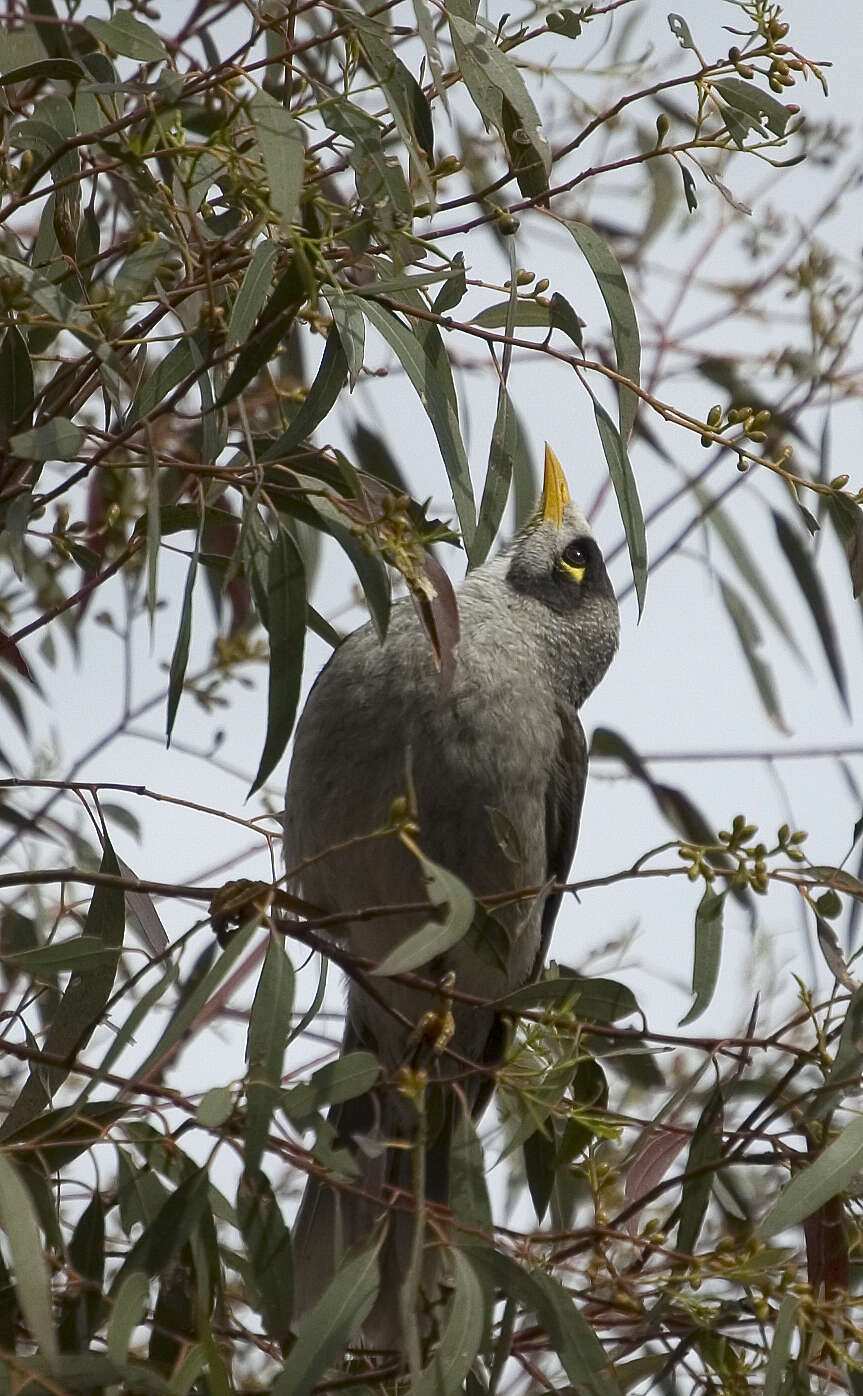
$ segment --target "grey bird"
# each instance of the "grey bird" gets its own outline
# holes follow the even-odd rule
[[[490,1002],[539,976],[562,895],[552,885],[566,880],[574,852],[587,774],[587,747],[578,709],[604,676],[619,644],[618,608],[598,545],[584,516],[573,503],[555,454],[546,446],[544,489],[537,511],[511,544],[468,575],[457,591],[460,631],[453,678],[443,686],[416,612],[408,598],[395,604],[384,643],[369,624],[345,639],[319,675],[297,728],[286,797],[284,847],[290,889],[329,914],[424,902],[424,872],[408,839],[379,832],[391,826],[394,801],[408,802],[417,823],[416,842],[425,856],[457,875],[477,898],[535,889],[492,911],[504,949],[482,945],[483,922],[419,974]],[[408,1201],[393,1209],[394,1190],[411,1191],[409,1143],[416,1133],[416,1108],[397,1088],[401,1070],[419,1064],[441,1085],[425,1159],[425,1196],[438,1203],[448,1202],[450,1136],[459,1108],[477,1115],[488,1101],[491,1068],[499,1062],[505,1038],[494,1009],[454,1003],[449,1051],[423,1052],[413,1025],[441,1006],[441,998],[378,976],[375,998],[354,981],[349,990],[343,1051],[371,1050],[383,1065],[381,1084],[367,1094],[331,1108],[336,1143],[352,1153],[363,1198],[314,1174],[308,1179],[294,1231],[296,1287],[301,1314],[322,1295],[345,1249],[367,1241],[378,1218],[389,1208],[389,1226],[380,1256],[380,1292],[363,1333],[378,1345],[399,1345],[399,1283],[406,1273],[413,1230]],[[427,910],[353,921],[343,931],[350,952],[377,962],[429,919]]]

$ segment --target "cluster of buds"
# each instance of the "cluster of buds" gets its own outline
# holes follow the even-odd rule
[[[770,849],[762,842],[753,842],[758,832],[758,827],[747,822],[744,815],[739,814],[734,817],[731,828],[718,831],[718,845],[702,846],[683,841],[678,847],[678,856],[688,864],[687,875],[692,882],[701,878],[710,885],[719,875],[724,877],[731,888],[750,888],[761,895],[767,893],[769,882],[768,859],[782,854],[795,863],[805,861],[805,855],[800,846],[808,836],[803,830],[793,830],[785,823],[777,832],[775,845]],[[738,865],[732,868],[721,868],[710,862],[712,854],[732,855]]]
[[[706,425],[710,433],[717,433],[733,426],[741,426],[740,436],[755,443],[761,443],[767,439],[767,428],[770,424],[771,414],[768,409],[756,409],[747,405],[731,407],[725,416],[721,405],[717,404],[711,407],[706,419]],[[705,431],[700,438],[701,444],[706,447],[714,445],[714,436]]]

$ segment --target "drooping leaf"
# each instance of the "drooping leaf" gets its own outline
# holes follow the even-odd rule
[[[239,345],[245,342],[260,312],[271,285],[273,271],[278,254],[278,244],[264,238],[255,248],[233,305],[228,323],[227,338],[229,346]]]
[[[594,229],[583,223],[569,219],[561,219],[583,253],[595,277],[610,319],[618,373],[639,386],[641,352],[638,325],[634,307],[624,273],[616,257],[607,243]],[[630,435],[638,408],[638,396],[631,388],[619,383],[618,392],[620,438],[625,448]]]
[[[789,1362],[792,1338],[794,1334],[800,1301],[799,1296],[793,1293],[786,1293],[782,1300],[774,1329],[774,1333],[764,1377],[763,1396],[779,1396],[783,1386],[783,1378]]]
[[[722,600],[732,622],[767,716],[783,734],[788,731],[782,716],[772,671],[759,652],[762,640],[760,630],[750,610],[738,592],[728,583],[723,581],[719,584]]]
[[[62,417],[56,417],[42,425],[14,435],[9,440],[9,449],[21,458],[43,461],[52,460],[70,460],[74,458],[87,435],[83,428]]]
[[[4,391],[0,397],[0,445],[5,445],[14,427],[18,426],[26,430],[32,418],[32,408],[34,393],[33,371],[26,341],[16,324],[12,323],[7,327],[0,345],[0,381],[4,386]]]
[[[341,1103],[364,1094],[376,1084],[381,1072],[380,1062],[371,1052],[354,1051],[346,1053],[314,1072],[308,1082],[303,1082],[281,1093],[282,1107],[291,1119],[300,1120],[305,1119],[325,1106]]]
[[[695,920],[692,983],[693,1003],[679,1025],[686,1025],[696,1020],[706,1009],[712,1000],[718,979],[722,944],[722,924],[725,896],[723,892],[717,893],[706,886],[697,910]]]
[[[287,430],[266,448],[260,456],[261,461],[271,461],[290,455],[303,440],[308,437],[328,414],[337,401],[348,372],[348,363],[339,332],[331,330],[328,334],[324,351],[316,377],[306,397]]]
[[[635,480],[622,437],[608,414],[599,402],[594,402],[594,411],[600,437],[625,530],[638,606],[639,617],[643,610],[647,582],[648,566],[647,544],[643,514]]]
[[[198,566],[201,534],[200,529],[194,551],[190,560],[184,588],[177,634],[170,666],[168,696],[166,716],[166,739],[169,746],[183,687],[190,652],[191,636],[193,595]]]
[[[280,227],[289,229],[297,220],[304,170],[305,150],[301,125],[284,106],[264,90],[258,89],[249,100],[249,110],[254,123],[263,157],[269,185],[271,206],[279,215]]]
[[[366,1317],[375,1301],[379,1287],[377,1256],[384,1236],[381,1229],[363,1250],[348,1253],[322,1296],[305,1319],[299,1336],[280,1374],[272,1387],[272,1396],[308,1396],[319,1378],[344,1348],[349,1338]]]
[[[449,479],[467,553],[471,558],[476,528],[476,514],[468,463],[455,407],[455,396],[450,369],[445,350],[438,334],[421,337],[412,333],[394,314],[372,300],[359,298],[364,314],[392,348],[425,408],[440,448]]]
[[[412,1396],[439,1396],[443,1393],[456,1393],[463,1389],[462,1384],[478,1353],[482,1340],[485,1323],[485,1305],[481,1285],[465,1254],[454,1249],[449,1251],[447,1261],[452,1273],[452,1290],[440,1339],[428,1365],[412,1385]]]
[[[122,947],[125,924],[124,896],[121,887],[101,885],[94,890],[83,931],[84,937],[100,940],[109,957],[72,976],[52,1017],[43,1045],[46,1055],[69,1060],[70,1067],[55,1066],[33,1069],[0,1129],[0,1137],[6,1138],[42,1112],[67,1076],[77,1053],[86,1043],[101,1020],[113,986]],[[119,867],[111,842],[104,835],[104,849],[99,871],[118,877]]]
[[[29,1194],[13,1165],[4,1153],[0,1151],[0,1220],[10,1250],[19,1302],[28,1325],[42,1352],[49,1360],[55,1360],[58,1353],[52,1313],[47,1265]]]
[[[257,773],[249,793],[254,793],[266,780],[282,756],[292,731],[300,694],[306,622],[306,594],[305,573],[302,556],[293,538],[286,528],[280,527],[270,549],[267,576],[267,626],[270,644],[267,732]]]
[[[279,1097],[285,1046],[291,1025],[294,977],[292,964],[285,950],[282,937],[272,934],[250,1013],[246,1052],[248,1067],[246,1092],[247,1106],[245,1168],[251,1173],[259,1168],[265,1146],[273,1111]]]
[[[711,1164],[720,1162],[723,1150],[724,1099],[721,1088],[717,1087],[710,1095],[693,1134],[687,1161],[686,1173],[693,1175],[686,1178],[683,1185],[678,1228],[677,1248],[687,1254],[693,1254],[706,1213],[711,1191],[714,1173],[710,1168]]]
[[[809,554],[798,533],[784,516],[774,511],[774,521],[780,545],[800,587],[813,618],[834,680],[846,713],[850,714],[846,680],[838,638],[827,598],[819,576]]]
[[[110,20],[105,21],[90,17],[84,20],[84,26],[93,36],[102,42],[114,53],[143,62],[159,62],[167,57],[163,41],[153,29],[128,11],[117,11]]]
[[[246,1167],[240,1180],[237,1195],[237,1216],[246,1247],[257,1292],[254,1304],[264,1320],[267,1333],[283,1345],[289,1343],[293,1310],[294,1281],[290,1234],[286,1227],[275,1195],[269,1181],[262,1172]]]
[[[483,1150],[474,1122],[467,1110],[458,1110],[452,1133],[450,1156],[450,1188],[449,1203],[454,1216],[469,1226],[485,1230],[491,1230],[492,1214],[488,1191]]]
[[[382,976],[398,974],[419,968],[448,950],[465,936],[473,921],[475,905],[473,897],[463,882],[448,870],[436,864],[415,848],[415,853],[421,866],[430,902],[441,911],[445,905],[447,909],[444,919],[433,919],[404,939],[377,965],[373,973]]]
[[[854,1118],[814,1161],[795,1174],[782,1190],[757,1228],[757,1234],[765,1240],[802,1221],[842,1191],[863,1165],[863,1115]]]

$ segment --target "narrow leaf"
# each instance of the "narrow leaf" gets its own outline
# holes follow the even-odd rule
[[[113,986],[122,946],[125,924],[124,894],[120,887],[98,886],[93,893],[83,932],[85,937],[99,940],[110,955],[107,959],[75,974],[70,980],[59,1004],[54,1012],[43,1044],[45,1053],[72,1061],[101,1020]],[[40,1114],[68,1075],[68,1067],[52,1067],[32,1071],[0,1130],[0,1135],[6,1137]],[[119,877],[119,868],[114,850],[106,836],[100,871]]]
[[[796,1294],[786,1293],[782,1300],[776,1322],[772,1344],[764,1377],[763,1396],[779,1396],[782,1389],[784,1375],[789,1361],[791,1344],[795,1329],[800,1299]]]
[[[452,1272],[453,1290],[449,1302],[440,1341],[429,1363],[412,1386],[412,1396],[440,1396],[444,1393],[456,1393],[462,1391],[462,1384],[476,1357],[482,1342],[485,1320],[485,1308],[483,1291],[475,1273],[463,1252],[452,1249],[448,1254],[448,1262]]]
[[[364,314],[393,349],[428,415],[446,467],[468,557],[472,556],[476,526],[476,513],[468,462],[460,431],[450,368],[440,335],[426,335],[422,339],[405,326],[402,321],[381,305],[372,300],[359,298]]]
[[[364,1250],[348,1254],[321,1298],[305,1319],[299,1336],[282,1371],[272,1387],[272,1396],[308,1396],[318,1379],[343,1350],[350,1337],[366,1317],[374,1303],[379,1287],[377,1257],[383,1237],[381,1230]]]
[[[279,215],[282,229],[289,229],[297,220],[304,171],[305,149],[300,123],[274,98],[264,90],[257,90],[249,101],[249,108],[257,133],[269,184],[271,206]]]
[[[594,229],[582,223],[568,219],[560,219],[564,226],[569,230],[585,257],[595,277],[609,315],[615,349],[617,371],[636,385],[640,384],[640,339],[637,320],[631,295],[622,268],[608,244]],[[628,441],[638,408],[638,396],[632,389],[620,384],[618,390],[620,438],[625,446]]]
[[[240,1180],[237,1195],[237,1217],[246,1247],[257,1292],[254,1304],[264,1320],[266,1333],[285,1346],[290,1340],[293,1309],[294,1282],[290,1235],[285,1224],[271,1185],[263,1173],[246,1168]]]
[[[693,1253],[706,1214],[714,1175],[708,1165],[722,1161],[724,1102],[721,1089],[717,1087],[711,1094],[703,1110],[693,1135],[688,1157],[686,1172],[695,1175],[686,1179],[683,1184],[677,1242],[677,1249],[688,1254]]]
[[[680,1021],[680,1026],[687,1025],[701,1016],[712,1000],[717,982],[721,956],[723,924],[724,893],[715,893],[710,887],[706,887],[696,912],[694,936],[694,951],[692,981],[693,1003],[686,1015]]]
[[[737,591],[725,582],[720,582],[720,590],[723,601],[734,627],[767,716],[781,732],[788,733],[782,715],[771,669],[760,655],[761,635],[760,630],[751,612]]]
[[[271,461],[290,455],[302,441],[306,439],[325,418],[337,401],[348,372],[348,363],[339,333],[332,330],[328,333],[324,351],[316,377],[305,399],[286,431],[261,453],[260,460],[264,462]]]
[[[254,250],[232,309],[228,324],[227,341],[230,346],[239,345],[246,340],[259,313],[270,288],[273,270],[278,253],[278,244],[265,239]]]
[[[21,1310],[42,1354],[53,1362],[57,1356],[57,1346],[52,1314],[47,1265],[29,1194],[12,1164],[4,1153],[0,1153],[0,1221],[9,1246]]]
[[[306,622],[305,572],[301,553],[288,530],[281,526],[269,552],[267,579],[267,624],[270,647],[267,732],[258,770],[249,793],[254,793],[265,781],[281,758],[292,731],[300,694]]]
[[[418,849],[414,849],[422,868],[430,901],[438,908],[447,908],[444,920],[434,919],[405,938],[378,964],[373,973],[380,976],[402,973],[418,968],[449,949],[463,938],[472,924],[475,907],[474,898],[464,883],[453,874],[426,857]]]
[[[829,666],[846,713],[850,714],[846,681],[838,640],[827,598],[819,576],[810,556],[799,534],[784,516],[774,512],[774,521],[780,545],[802,591],[815,623]]]
[[[190,651],[191,635],[193,593],[197,572],[201,534],[200,530],[194,552],[190,560],[184,590],[177,636],[170,665],[166,725],[167,744],[170,745],[171,736],[182,691]]]
[[[41,461],[54,460],[70,460],[75,457],[86,436],[85,430],[64,417],[56,417],[40,426],[13,435],[9,442],[10,450],[19,457]]]
[[[127,11],[119,11],[108,21],[91,18],[84,19],[84,27],[114,53],[143,62],[159,62],[167,57],[163,42],[153,29]]]
[[[633,472],[620,434],[606,411],[599,402],[594,402],[594,410],[600,437],[619,507],[626,536],[640,616],[643,610],[647,582],[648,562],[646,535],[642,509]]]
[[[246,1095],[247,1104],[245,1168],[252,1173],[259,1168],[270,1126],[273,1109],[279,1098],[285,1048],[291,1024],[294,982],[293,968],[281,936],[272,934],[250,1013],[246,1052],[248,1064]]]
[[[854,1176],[863,1166],[863,1116],[857,1116],[844,1129],[810,1165],[798,1172],[782,1190],[756,1230],[761,1238],[767,1239],[802,1221],[844,1190]]]

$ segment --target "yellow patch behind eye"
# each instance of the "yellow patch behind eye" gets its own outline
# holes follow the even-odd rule
[[[561,568],[577,582],[581,583],[585,577],[586,571],[586,564],[575,566],[561,559],[560,564]]]

